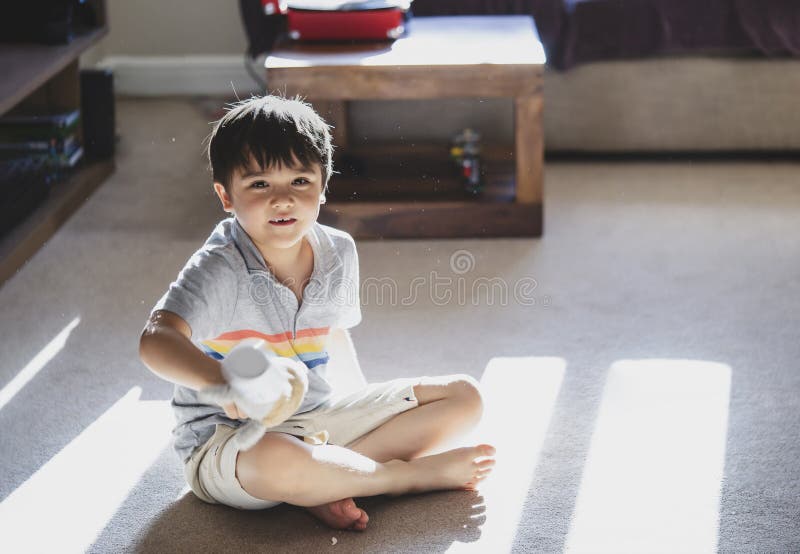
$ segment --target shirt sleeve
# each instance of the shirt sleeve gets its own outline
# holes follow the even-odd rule
[[[343,329],[347,329],[358,325],[362,319],[360,303],[360,287],[358,254],[356,249],[355,242],[349,236],[342,257],[344,265],[344,278],[341,284],[339,297],[343,300],[338,326]]]
[[[227,260],[217,252],[199,251],[192,256],[168,290],[157,303],[152,311],[167,310],[176,314],[185,320],[192,330],[192,340],[197,342],[217,336],[223,332],[232,319],[238,294],[238,280],[235,272]]]

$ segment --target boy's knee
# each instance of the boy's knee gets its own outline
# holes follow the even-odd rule
[[[295,496],[304,494],[305,479],[303,473],[305,465],[302,461],[308,456],[304,446],[291,438],[275,433],[267,433],[257,444],[248,451],[239,453],[237,464],[237,476],[243,488],[249,493],[257,497],[282,502],[291,502]]]
[[[452,390],[453,395],[458,398],[467,408],[475,411],[478,416],[482,414],[484,404],[478,381],[471,376],[466,374],[458,374],[453,376],[453,379],[448,387]]]

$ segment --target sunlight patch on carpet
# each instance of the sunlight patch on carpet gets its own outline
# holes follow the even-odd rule
[[[76,317],[33,358],[0,392],[0,410],[29,382],[63,349],[71,333],[80,322],[80,317]]]
[[[717,547],[720,491],[724,468],[731,376],[731,368],[725,364],[693,360],[647,359],[618,361],[611,367],[583,475],[566,545],[567,552],[715,552]]]
[[[565,359],[553,357],[499,358],[490,360],[481,379],[481,388],[484,398],[484,416],[479,427],[464,444],[490,443],[497,448],[496,465],[492,475],[482,483],[479,490],[485,501],[485,521],[480,527],[480,537],[474,542],[452,544],[447,552],[507,552],[511,550],[526,498],[565,372]]]
[[[169,443],[174,422],[169,401],[140,401],[141,388],[134,387],[3,501],[0,505],[0,527],[2,531],[2,542],[10,552],[82,552],[90,547],[146,471]]]

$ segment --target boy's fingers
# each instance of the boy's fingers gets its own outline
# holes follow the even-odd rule
[[[227,404],[223,406],[226,416],[232,419],[239,419],[239,414],[237,408],[235,404],[231,403],[232,404]]]
[[[230,403],[223,406],[223,408],[227,416],[232,419],[247,419],[247,417],[241,409],[234,403]]]
[[[235,402],[236,395],[231,389],[229,385],[218,385],[205,388],[200,391],[198,395],[199,399],[205,402],[211,402],[220,405],[223,409],[227,417],[234,419],[247,419],[247,417],[241,409],[239,409]]]

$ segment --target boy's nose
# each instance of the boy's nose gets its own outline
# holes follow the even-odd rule
[[[289,207],[293,205],[293,200],[291,196],[285,195],[280,195],[273,198],[272,203],[273,207],[278,208],[285,207]]]

